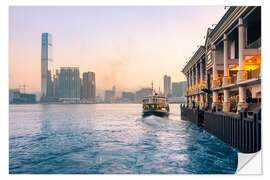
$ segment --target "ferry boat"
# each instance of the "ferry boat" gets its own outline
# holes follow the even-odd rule
[[[169,109],[168,98],[164,96],[161,96],[156,93],[154,95],[150,96],[148,96],[144,97],[142,102],[143,104],[143,116],[147,116],[154,115],[163,117],[164,116],[168,116],[169,114]]]

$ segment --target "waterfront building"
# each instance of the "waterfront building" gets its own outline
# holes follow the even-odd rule
[[[122,102],[134,102],[135,100],[135,94],[131,92],[122,92]]]
[[[116,96],[116,86],[113,86],[112,88],[113,96]]]
[[[261,48],[261,7],[247,6],[231,6],[218,23],[213,29],[208,28],[206,37],[205,44],[199,47],[196,52],[181,71],[186,75],[187,83],[187,88],[186,93],[187,101],[190,107],[194,103],[201,108],[209,108],[225,112],[237,112],[242,108],[247,108],[248,112],[253,112],[261,106]]]
[[[186,103],[186,99],[183,95],[182,97],[168,97],[168,102],[171,104],[185,104]]]
[[[9,103],[12,104],[17,104],[24,103],[22,104],[32,103],[36,103],[36,95],[34,94],[22,93],[17,89],[10,89],[9,92]]]
[[[45,98],[49,97],[53,96],[53,86],[51,74],[52,72],[51,66],[52,68],[52,35],[48,33],[42,33],[41,46],[41,95],[43,99],[47,99]]]
[[[76,103],[80,101],[80,78],[79,68],[77,67],[62,67],[60,68],[59,81],[59,92],[60,92],[59,96],[59,100],[63,102],[67,102]]]
[[[152,95],[152,90],[153,92],[152,88],[143,88],[137,91],[136,92],[136,101],[140,103],[141,103],[142,99],[146,96]]]
[[[53,76],[53,97],[57,99],[57,97],[58,99],[60,95],[59,88],[60,90],[59,85],[59,70],[57,69],[55,74]]]
[[[164,77],[164,94],[165,96],[169,96],[171,93],[171,77],[166,75]]]
[[[186,81],[181,81],[183,82],[173,82],[172,85],[172,97],[183,97],[185,96],[186,88]]]
[[[19,89],[9,89],[9,102],[10,104],[13,103],[14,99],[16,99],[20,98],[20,93]]]
[[[104,97],[104,102],[107,103],[112,103],[113,98],[115,93],[114,92],[113,90],[105,90]]]
[[[114,86],[113,85],[112,90],[105,90],[104,95],[104,102],[107,103],[113,103],[117,102],[115,95],[116,97],[116,87]]]
[[[82,85],[83,89],[82,90],[82,99],[92,102],[95,102],[96,92],[95,74],[94,72],[93,72],[87,72],[83,73],[83,80]]]

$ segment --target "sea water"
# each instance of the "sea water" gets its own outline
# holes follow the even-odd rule
[[[12,174],[22,173],[27,174],[72,174],[76,173],[83,174],[198,174],[230,174],[234,173],[237,167],[237,151],[221,141],[201,128],[189,122],[181,120],[179,105],[170,105],[170,115],[166,118],[151,116],[144,118],[142,116],[142,104],[63,104],[35,104],[33,105],[9,105],[9,172]]]

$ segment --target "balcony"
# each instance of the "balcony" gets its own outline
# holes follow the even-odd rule
[[[259,79],[260,77],[260,68],[257,68],[257,69],[246,71],[245,70],[244,76],[245,80],[255,79]]]
[[[237,76],[233,76],[229,77],[229,84],[236,84],[237,82]]]
[[[217,77],[216,83],[217,87],[222,87],[222,78],[220,76],[218,79]]]
[[[247,49],[256,49],[261,47],[261,38],[260,38],[255,41],[247,45]]]

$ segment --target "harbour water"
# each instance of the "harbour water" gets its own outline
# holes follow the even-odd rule
[[[9,172],[12,174],[22,173],[27,174],[72,174],[76,173],[85,174],[188,174],[234,174],[237,167],[237,151],[235,150],[201,128],[180,119],[179,109],[179,105],[170,105],[171,112],[168,118],[164,118],[152,116],[142,118],[142,104],[75,104],[65,105],[49,104],[45,105],[37,104],[32,105],[9,105]]]

